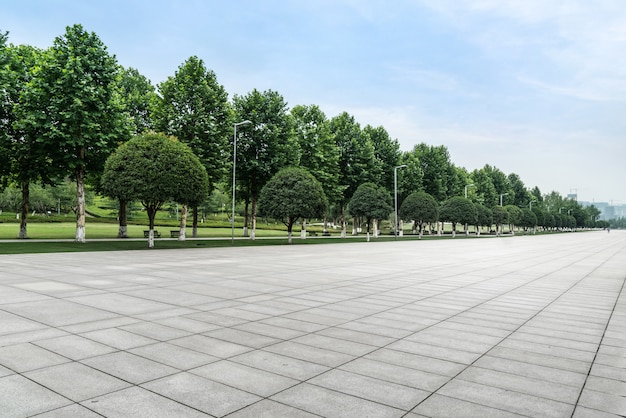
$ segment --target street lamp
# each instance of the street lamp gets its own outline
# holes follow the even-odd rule
[[[468,187],[473,186],[474,186],[473,182],[472,184],[467,184],[464,189],[464,194],[466,199],[467,199],[468,189]]]
[[[233,161],[232,184],[232,217],[231,219],[232,225],[231,244],[234,245],[235,213],[235,199],[236,177],[236,159],[237,137],[237,128],[241,126],[252,124],[252,122],[248,120],[244,120],[244,121],[234,124],[233,147]]]
[[[499,197],[500,201],[500,205],[502,208],[503,204],[503,196],[505,196],[509,194],[510,193],[504,193],[499,195],[501,196]]]
[[[397,187],[397,173],[398,169],[407,167],[405,166],[407,165],[402,165],[394,167],[394,199],[395,203],[394,218],[394,239],[397,240],[398,232],[398,210]]]
[[[561,214],[561,210],[566,208],[564,207],[560,207],[559,210],[559,214]]]
[[[529,209],[532,210],[532,203],[537,201],[535,200],[537,199],[534,199],[530,201],[529,204]]]

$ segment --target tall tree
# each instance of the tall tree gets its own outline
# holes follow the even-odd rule
[[[321,184],[325,194],[330,202],[336,202],[342,193],[339,184],[339,150],[331,133],[329,120],[317,105],[306,106],[298,105],[291,108],[291,114],[293,118],[295,139],[298,143],[300,152],[300,166],[306,168]],[[324,225],[326,233],[326,220]]]
[[[238,185],[249,198],[251,203],[251,229],[250,238],[255,240],[257,204],[260,191],[270,178],[282,168],[288,165],[299,165],[299,152],[298,145],[292,134],[292,120],[288,112],[287,104],[280,94],[271,90],[260,92],[256,89],[244,96],[234,96],[233,101],[234,110],[238,120],[250,120],[252,124],[238,129],[236,174]]]
[[[23,110],[28,116],[23,126],[28,135],[36,136],[51,159],[51,166],[58,167],[61,175],[73,175],[77,184],[77,198],[78,204],[75,242],[85,242],[85,174],[101,171],[106,159],[119,142],[127,140],[129,136],[128,121],[115,85],[119,69],[114,56],[109,55],[105,46],[95,33],[86,32],[81,25],[68,26],[64,35],[56,38],[46,58],[40,65],[25,90],[22,102]]]
[[[499,202],[499,196],[496,190],[491,177],[489,175],[484,169],[476,169],[471,174],[471,179],[474,186],[475,193],[478,202],[490,208],[496,206]]]
[[[511,173],[508,177],[510,183],[513,196],[513,204],[519,207],[528,207],[531,198],[529,193],[520,177],[516,173]]]
[[[339,162],[340,173],[339,182],[342,192],[338,204],[341,209],[342,238],[346,236],[346,225],[345,212],[347,203],[361,184],[368,182],[376,182],[380,177],[380,167],[377,163],[373,146],[367,135],[363,134],[359,125],[352,116],[344,112],[331,119],[330,127],[340,153]]]
[[[506,174],[494,166],[486,164],[482,169],[490,178],[493,185],[495,189],[495,193],[498,195],[498,200],[496,204],[500,204],[500,195],[503,195],[502,199],[503,206],[513,203],[514,199],[514,194],[511,188],[511,185],[509,179]]]
[[[380,168],[380,177],[377,181],[377,184],[383,187],[392,194],[394,190],[394,167],[398,166],[401,154],[399,149],[400,145],[396,139],[392,139],[383,126],[374,127],[367,125],[363,130],[363,134],[368,137],[374,149],[374,156]]]
[[[453,179],[453,168],[447,148],[444,146],[430,146],[424,143],[419,143],[413,148],[412,152],[419,162],[423,177],[422,182],[423,190],[431,195],[438,201],[443,201],[452,196],[451,192]]]
[[[206,68],[203,61],[196,56],[192,56],[180,65],[174,75],[158,85],[159,96],[154,100],[153,113],[155,126],[157,130],[176,137],[182,142],[188,145],[199,158],[205,167],[209,178],[210,190],[224,176],[230,150],[228,143],[230,136],[232,119],[226,91],[217,81],[215,73]],[[197,205],[193,205],[193,237],[197,235],[198,216]],[[185,240],[186,216],[182,216],[179,240]],[[182,210],[186,214],[186,207]]]
[[[37,180],[41,180],[47,183],[51,183],[51,166],[45,152],[38,142],[39,137],[38,133],[25,131],[24,126],[25,121],[32,115],[20,108],[23,92],[32,78],[38,62],[42,60],[44,52],[32,47],[23,45],[8,45],[0,48],[0,60],[3,64],[0,68],[0,80],[2,88],[2,94],[0,98],[0,155],[3,161],[0,176],[2,180],[1,184],[13,183],[19,185],[21,193],[19,238],[23,239],[27,238],[27,221],[29,212],[31,183]]]
[[[423,173],[419,159],[416,153],[407,151],[402,153],[400,160],[400,165],[407,165],[398,172],[398,202],[401,206],[406,197],[413,193],[419,192],[423,191],[422,180],[423,182]]]
[[[353,195],[349,203],[348,208],[349,213],[355,217],[360,217],[366,220],[367,230],[367,241],[370,241],[370,226],[373,220],[379,220],[387,218],[393,210],[391,203],[391,197],[389,193],[384,187],[368,182],[359,186]]]
[[[207,197],[208,179],[205,168],[189,147],[172,137],[167,137],[162,134],[148,133],[136,137],[121,145],[117,151],[108,158],[101,181],[104,193],[110,197],[126,201],[139,200],[146,209],[149,220],[149,248],[154,247],[154,219],[157,212],[165,202],[194,203]]]
[[[321,184],[313,175],[303,168],[284,168],[272,177],[261,189],[259,200],[259,209],[261,213],[280,220],[287,226],[288,234],[288,243],[292,243],[292,229],[295,222],[300,219],[322,216],[327,209],[328,203]]]

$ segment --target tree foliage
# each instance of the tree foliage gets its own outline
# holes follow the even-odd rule
[[[319,217],[323,216],[329,204],[320,183],[310,172],[302,168],[284,168],[272,177],[261,190],[259,198],[259,213],[282,221],[287,226],[289,239],[291,243],[292,229],[295,222],[299,219]]]
[[[424,224],[437,222],[439,217],[439,206],[434,198],[426,192],[414,192],[405,198],[400,207],[398,212],[400,218],[406,221],[414,221],[418,227],[420,239],[421,238]]]
[[[366,220],[368,235],[370,230],[371,221],[375,219],[379,220],[387,218],[394,209],[391,204],[391,197],[388,191],[384,188],[368,182],[359,186],[355,192],[348,205],[348,211],[352,216],[362,218]]]
[[[448,199],[443,203],[440,209],[440,220],[451,223],[453,228],[453,237],[456,233],[456,224],[460,223],[463,224],[475,224],[478,216],[475,205],[468,199],[460,196],[456,196]]]

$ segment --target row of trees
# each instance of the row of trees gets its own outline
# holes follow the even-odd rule
[[[30,46],[9,44],[7,33],[0,33],[0,159],[0,176],[4,184],[18,184],[21,190],[21,214],[20,237],[26,238],[31,184],[55,184],[67,178],[73,178],[77,189],[77,242],[85,241],[85,184],[90,184],[98,192],[103,192],[101,178],[106,159],[119,147],[137,134],[152,131],[175,137],[197,156],[207,175],[207,188],[202,190],[205,198],[221,181],[228,192],[228,176],[232,167],[232,132],[234,123],[246,120],[252,123],[237,128],[237,197],[244,203],[244,225],[251,225],[250,236],[254,238],[258,205],[262,189],[277,172],[288,166],[305,168],[320,184],[328,203],[324,217],[336,219],[345,237],[347,215],[368,216],[348,212],[348,204],[360,186],[367,184],[391,194],[394,189],[394,167],[405,165],[398,173],[398,195],[400,204],[413,193],[426,192],[438,203],[464,195],[472,202],[491,209],[500,205],[541,209],[555,215],[564,209],[574,217],[578,227],[597,216],[584,210],[574,201],[563,199],[556,191],[544,196],[536,186],[530,191],[517,174],[507,174],[490,165],[470,172],[453,164],[446,147],[419,144],[409,151],[401,153],[398,142],[382,127],[362,126],[346,112],[329,119],[317,105],[297,105],[291,108],[278,92],[254,90],[245,95],[234,95],[231,101],[213,72],[197,57],[191,57],[179,66],[175,74],[155,87],[135,69],[121,67],[95,33],[89,33],[79,24],[67,28],[65,34],[56,38],[50,48],[42,50]],[[194,235],[198,224],[198,199],[179,197],[184,205],[181,218],[181,239],[185,238],[186,206],[192,207]],[[120,197],[120,237],[125,235],[125,204],[138,196],[126,195]]]

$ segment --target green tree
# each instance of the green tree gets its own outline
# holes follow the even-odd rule
[[[500,195],[502,195],[502,205],[512,204],[514,200],[514,195],[509,179],[504,172],[493,166],[487,164],[482,169],[490,178],[495,190],[498,199],[496,204],[500,204]]]
[[[475,195],[477,196],[477,201],[489,208],[496,206],[499,202],[499,196],[494,185],[491,177],[487,171],[484,168],[475,170],[471,174],[471,179],[474,186]]]
[[[367,230],[367,241],[370,241],[370,227],[372,220],[379,220],[387,218],[393,210],[391,203],[391,197],[388,191],[383,187],[378,186],[373,183],[364,183],[357,188],[348,205],[348,211],[354,218],[362,218],[366,220]]]
[[[330,122],[317,105],[306,106],[298,105],[291,109],[291,114],[293,118],[295,137],[301,153],[300,166],[307,169],[321,184],[325,194],[330,202],[336,202],[342,194],[339,185],[339,151],[330,130]],[[326,217],[324,223],[324,232],[327,232]],[[305,224],[303,218],[303,229]]]
[[[341,209],[342,238],[346,235],[345,207],[348,201],[354,194],[360,185],[369,182],[375,183],[380,178],[381,168],[375,157],[374,148],[368,136],[363,133],[359,125],[352,116],[344,112],[330,120],[330,127],[340,153],[339,162],[340,173],[339,178],[339,184],[342,190],[342,194],[338,203]]]
[[[261,190],[259,198],[259,213],[279,220],[287,226],[289,243],[292,243],[292,229],[295,222],[299,219],[318,217],[323,216],[329,204],[320,183],[310,172],[302,168],[284,168],[272,177]]]
[[[127,116],[124,111],[116,86],[119,68],[114,57],[109,55],[105,46],[95,33],[87,33],[80,24],[67,28],[64,35],[56,38],[46,57],[37,68],[21,99],[21,110],[25,116],[21,125],[26,135],[35,138],[50,158],[50,167],[59,167],[59,177],[73,175],[77,184],[77,203],[76,242],[85,242],[85,174],[101,172],[106,159],[119,143],[125,141],[130,135]]]
[[[0,184],[12,183],[19,185],[21,192],[19,238],[23,239],[27,238],[27,222],[30,204],[31,183],[40,180],[51,184],[52,167],[46,154],[38,141],[40,137],[33,132],[27,132],[24,128],[25,121],[32,116],[21,105],[24,91],[32,79],[39,62],[43,60],[43,52],[33,47],[21,45],[6,45],[0,48],[0,62],[4,63],[0,68],[1,93],[0,98],[0,154],[3,162],[0,169]]]
[[[455,196],[444,201],[440,209],[440,219],[445,222],[449,222],[452,224],[453,232],[453,239],[456,234],[456,223],[467,224],[475,224],[478,214],[475,205],[468,199],[459,196]]]
[[[516,173],[511,173],[508,177],[509,181],[511,185],[511,191],[513,198],[513,205],[520,207],[528,207],[531,199],[531,195],[526,188],[520,177]]]
[[[498,236],[503,233],[503,227],[508,221],[508,212],[503,206],[497,206],[492,209],[493,215],[493,221],[496,227],[496,235]]]
[[[484,227],[491,228],[493,221],[494,216],[492,210],[486,206],[479,203],[474,203],[477,211],[476,228],[478,237],[480,234],[480,227]]]
[[[403,152],[400,158],[399,165],[405,165],[407,166],[399,170],[398,175],[398,199],[400,206],[407,196],[413,193],[423,191],[422,181],[423,179],[423,175],[421,165],[417,154],[413,152]]]
[[[380,177],[375,183],[382,186],[392,194],[394,190],[394,167],[398,166],[401,154],[399,150],[400,146],[397,140],[391,138],[388,132],[381,125],[375,128],[370,125],[363,127],[363,134],[367,136],[374,149],[374,157],[377,161],[377,166],[380,167]]]
[[[519,224],[522,217],[522,210],[518,207],[514,205],[508,205],[504,207],[508,214],[508,219],[510,231],[514,236],[515,230],[515,225]]]
[[[230,150],[228,145],[231,129],[231,114],[226,91],[217,81],[215,73],[206,68],[203,61],[193,55],[180,65],[174,76],[158,85],[159,96],[154,100],[152,109],[155,127],[157,130],[176,137],[191,148],[206,168],[209,180],[209,186],[212,191],[217,182],[224,176]],[[179,240],[185,240],[186,218],[187,209],[185,205],[182,211]],[[197,236],[198,216],[197,204],[193,206],[192,236]]]
[[[242,189],[242,195],[250,199],[251,205],[251,231],[250,238],[255,240],[257,203],[260,191],[270,178],[281,169],[289,165],[299,165],[299,152],[298,145],[292,134],[292,119],[289,114],[287,104],[280,94],[271,90],[260,92],[256,89],[244,96],[234,96],[233,105],[238,120],[250,120],[252,124],[238,129],[239,137],[237,141],[237,163],[236,167],[237,183]]]
[[[521,211],[522,212],[520,220],[518,222],[519,226],[523,227],[525,231],[529,229],[534,229],[537,225],[537,218],[535,214],[528,208],[522,208]]]
[[[445,146],[430,146],[424,143],[416,144],[412,151],[420,165],[422,176],[422,184],[423,190],[433,196],[437,201],[441,202],[452,196],[453,169],[453,165],[450,160],[449,152]]]
[[[172,201],[184,204],[196,203],[205,199],[208,194],[208,176],[202,163],[189,147],[172,137],[168,137],[163,134],[147,133],[136,137],[123,144],[107,159],[102,179],[102,190],[106,196],[126,201],[138,200],[145,207],[149,221],[149,248],[154,247],[154,219],[157,212],[165,202]]]
[[[400,218],[406,221],[413,221],[418,227],[419,239],[422,239],[424,224],[438,222],[439,214],[439,206],[435,199],[432,196],[425,192],[414,192],[405,198],[399,209],[399,214]]]

